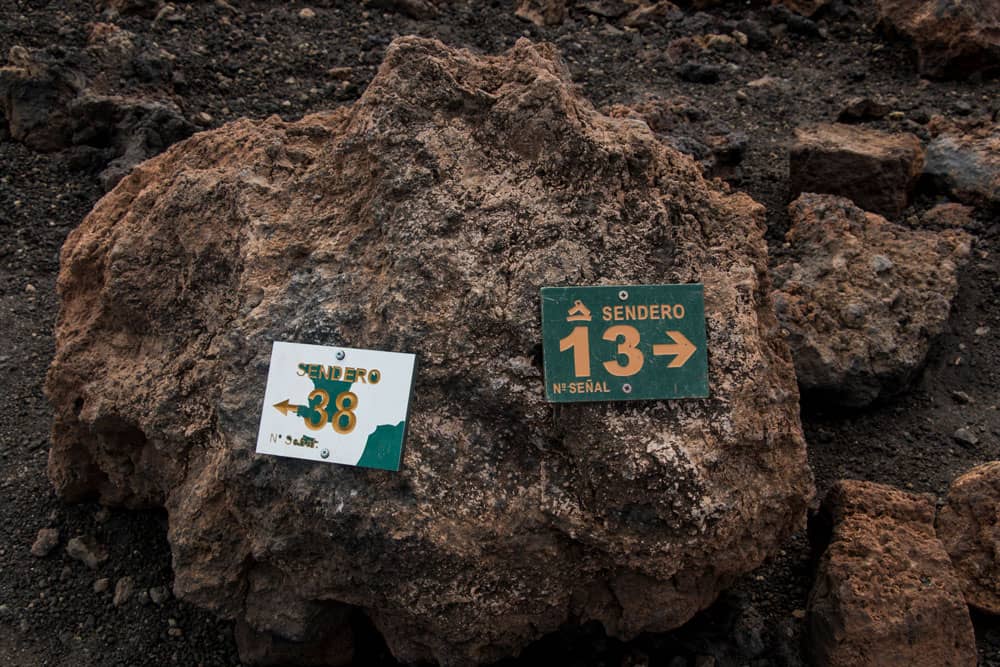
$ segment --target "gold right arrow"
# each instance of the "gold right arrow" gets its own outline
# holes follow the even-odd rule
[[[674,359],[669,363],[668,368],[676,368],[681,367],[687,362],[697,349],[680,331],[667,331],[666,333],[669,338],[674,341],[673,344],[655,344],[652,346],[653,354],[657,356],[670,355],[676,355]]]

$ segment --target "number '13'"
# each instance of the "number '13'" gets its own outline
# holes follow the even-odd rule
[[[632,376],[640,371],[644,364],[644,356],[637,346],[640,340],[640,334],[634,327],[626,325],[614,325],[604,331],[602,338],[607,341],[617,342],[617,355],[626,359],[624,366],[617,360],[603,362],[605,369],[612,375],[622,377]],[[588,328],[584,326],[576,326],[567,337],[560,339],[560,351],[573,350],[574,376],[579,377],[587,377],[591,375]]]

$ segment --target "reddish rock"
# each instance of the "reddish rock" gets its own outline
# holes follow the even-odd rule
[[[48,474],[64,498],[96,494],[106,503],[167,508],[176,596],[301,647],[341,630],[316,620],[344,605],[366,614],[400,660],[464,663],[499,659],[569,622],[599,621],[616,638],[678,627],[712,602],[723,588],[773,554],[801,524],[811,491],[793,367],[768,298],[767,254],[761,205],[704,181],[693,161],[660,142],[645,124],[606,117],[581,97],[553,46],[521,40],[504,56],[483,56],[413,37],[397,39],[359,102],[292,122],[242,120],[198,135],[136,168],[71,233],[62,251],[55,358],[45,384],[56,415]],[[706,399],[564,406],[554,418],[534,355],[541,337],[538,289],[544,285],[677,283],[704,282],[712,396]],[[403,467],[398,474],[254,454],[272,340],[408,351],[420,355]]]
[[[921,226],[932,228],[968,228],[974,223],[974,208],[956,203],[942,203],[934,206],[922,214],[920,218]]]
[[[854,206],[849,200],[828,195],[803,194],[788,207],[792,225],[786,237],[787,246],[773,270],[775,308],[793,354],[798,380],[804,390],[843,405],[858,407],[905,389],[921,370],[933,339],[944,330],[958,285],[957,273],[970,253],[971,236],[957,229],[938,232],[907,229]]]
[[[945,502],[937,517],[937,534],[950,556],[968,604],[987,613],[1000,614],[1000,461],[994,461],[973,468],[953,481]]]
[[[829,491],[816,522],[818,539],[829,537],[829,545],[820,560],[816,580],[809,596],[806,623],[806,650],[817,667],[975,667],[977,660],[975,639],[969,614],[948,556],[934,532],[934,499],[909,493],[887,486],[862,481],[839,481]]]
[[[792,197],[807,192],[839,195],[850,199],[861,208],[889,217],[898,216],[905,208],[924,166],[924,153],[920,140],[914,135],[907,133],[892,134],[845,124],[823,124],[810,127],[796,129],[794,142],[790,150],[789,167],[789,189]]]
[[[876,0],[881,27],[890,35],[901,38],[911,45],[916,53],[919,72],[926,76],[940,78],[965,78],[976,73],[989,76],[1000,73],[1000,3],[995,0]]]

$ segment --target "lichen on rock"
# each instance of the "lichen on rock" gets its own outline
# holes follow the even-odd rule
[[[521,40],[503,56],[481,56],[408,36],[392,43],[374,80],[358,103],[291,122],[242,120],[191,138],[138,167],[96,206],[62,249],[57,350],[46,384],[56,414],[49,471],[58,492],[70,499],[97,493],[104,503],[167,508],[177,595],[284,641],[323,642],[317,623],[345,605],[363,609],[399,659],[465,663],[498,659],[568,622],[596,619],[619,638],[677,627],[769,555],[801,524],[812,492],[792,365],[770,304],[761,205],[706,183],[693,162],[660,142],[642,121],[607,118],[579,96],[553,46]],[[541,286],[703,282],[705,291],[711,395],[710,399],[553,407],[545,402],[541,375],[539,293]],[[260,456],[253,451],[272,340],[409,351],[421,356],[402,471],[397,474]]]

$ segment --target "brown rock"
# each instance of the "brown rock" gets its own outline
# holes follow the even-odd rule
[[[43,528],[38,531],[36,538],[30,550],[32,555],[41,558],[46,556],[58,545],[60,537],[60,533],[58,529],[52,528]]]
[[[796,129],[789,162],[790,193],[793,197],[805,192],[832,194],[849,198],[861,208],[890,217],[899,215],[906,207],[924,164],[924,155],[920,140],[909,133],[891,134],[844,124],[823,124],[811,127]]]
[[[836,667],[909,667],[976,666],[976,646],[971,621],[947,553],[934,533],[934,500],[889,487],[862,481],[839,481],[830,490],[820,512],[818,533],[829,531],[829,544],[820,561],[816,581],[808,599],[806,646],[814,665]]]
[[[916,52],[919,72],[926,76],[940,78],[965,78],[973,74],[994,75],[1000,72],[1000,4],[994,0],[877,0],[880,26],[891,36],[898,36],[910,43]]]
[[[967,204],[1000,210],[1000,123],[983,120],[960,123],[950,121],[936,115],[928,125],[933,137],[928,145],[924,175],[931,187]]]
[[[119,579],[116,583],[113,596],[113,607],[119,607],[127,603],[131,598],[135,591],[135,586],[134,579],[130,576],[126,576]]]
[[[953,481],[945,502],[937,517],[937,534],[950,556],[966,600],[968,604],[987,613],[1000,614],[1000,461],[994,461],[973,468]]]
[[[957,287],[957,271],[970,253],[971,236],[959,230],[916,231],[890,223],[878,215],[864,212],[845,199],[827,195],[803,194],[788,207],[792,225],[786,237],[788,248],[773,270],[775,308],[793,354],[798,380],[803,390],[844,405],[861,406],[905,389],[921,369],[933,338],[943,331]]]
[[[63,246],[57,350],[46,384],[56,415],[49,475],[63,497],[96,492],[104,503],[167,507],[176,595],[287,641],[321,641],[334,627],[316,627],[316,619],[344,604],[365,610],[396,656],[405,661],[483,662],[515,653],[528,642],[568,622],[596,619],[618,638],[678,627],[771,553],[800,525],[811,491],[793,369],[770,305],[762,207],[744,195],[724,192],[703,180],[694,162],[659,142],[645,124],[607,118],[579,96],[553,46],[520,40],[505,56],[485,57],[414,37],[392,43],[377,74],[358,103],[293,122],[243,120],[201,134],[141,166],[96,206]],[[539,288],[545,284],[704,282],[711,380],[711,398],[622,405],[597,403],[565,406],[554,419],[534,357],[540,339]],[[421,356],[402,471],[397,474],[260,456],[254,450],[272,339],[413,351]]]
[[[942,203],[934,206],[922,214],[920,218],[921,226],[932,228],[966,228],[972,225],[974,221],[974,208],[956,203]]]
[[[557,25],[561,24],[568,16],[568,0],[520,0],[514,15],[523,20],[528,21],[538,26]]]

